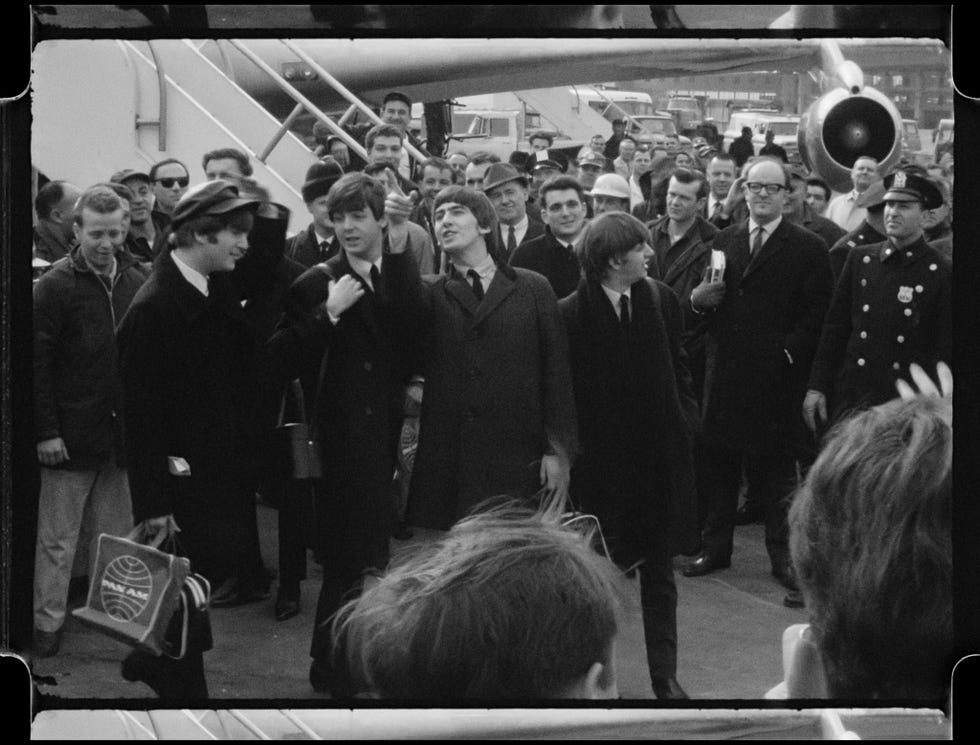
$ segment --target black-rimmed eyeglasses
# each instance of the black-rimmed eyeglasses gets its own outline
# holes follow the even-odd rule
[[[786,186],[779,184],[766,184],[755,182],[749,182],[744,185],[749,191],[755,194],[760,194],[764,189],[767,194],[774,195],[787,188]]]
[[[181,177],[177,178],[161,178],[155,179],[155,182],[160,184],[165,188],[172,188],[176,184],[183,188],[188,186],[189,182],[189,177]]]

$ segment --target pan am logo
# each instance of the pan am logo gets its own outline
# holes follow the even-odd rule
[[[101,582],[100,595],[105,612],[112,618],[122,621],[132,621],[147,607],[152,589],[153,578],[146,564],[136,557],[129,555],[116,557],[105,569]]]

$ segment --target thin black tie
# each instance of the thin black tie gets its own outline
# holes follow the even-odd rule
[[[327,241],[319,241],[319,251],[320,259],[323,260],[327,259],[329,245]]]
[[[756,228],[756,234],[752,245],[750,254],[753,258],[758,255],[763,246],[764,227],[760,226]]]
[[[381,275],[376,265],[372,265],[370,271],[371,284],[375,295],[380,296],[382,291],[381,282]]]
[[[512,256],[515,251],[517,246],[516,241],[515,229],[512,224],[509,228],[509,232],[507,242],[507,253],[509,257]]]
[[[620,326],[624,335],[628,336],[630,325],[630,298],[624,294],[620,296]]]
[[[484,297],[484,290],[478,273],[475,270],[471,269],[467,271],[467,275],[471,280],[473,292],[476,297],[478,302],[481,302]]]
[[[711,218],[715,218],[721,214],[722,204],[721,200],[716,200],[713,207],[712,211]]]

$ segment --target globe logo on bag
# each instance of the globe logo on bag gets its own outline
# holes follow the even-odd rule
[[[103,573],[100,590],[100,596],[104,610],[111,618],[121,621],[132,621],[145,610],[150,600],[153,583],[151,572],[143,561],[131,555],[122,555],[110,562]]]

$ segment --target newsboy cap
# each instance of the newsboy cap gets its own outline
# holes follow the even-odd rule
[[[344,174],[343,169],[335,160],[319,161],[311,165],[307,171],[304,183],[301,188],[303,201],[309,203],[319,197],[328,193],[330,189]]]
[[[171,219],[171,228],[175,230],[188,220],[207,215],[217,215],[224,214],[243,207],[257,206],[260,200],[250,197],[241,197],[237,186],[229,181],[219,179],[205,182],[188,190],[180,199],[176,205]]]
[[[127,180],[133,178],[140,178],[149,184],[151,181],[147,173],[133,169],[124,169],[114,173],[109,180],[110,182],[119,183],[123,183]]]
[[[887,191],[884,197],[884,201],[917,201],[922,203],[924,209],[934,209],[943,205],[943,195],[939,186],[929,178],[909,171],[900,169],[886,176],[884,180],[884,185]]]
[[[513,165],[505,163],[492,163],[484,175],[482,191],[487,192],[505,183],[512,181],[518,181],[526,188],[528,184],[526,175],[519,172]]]

